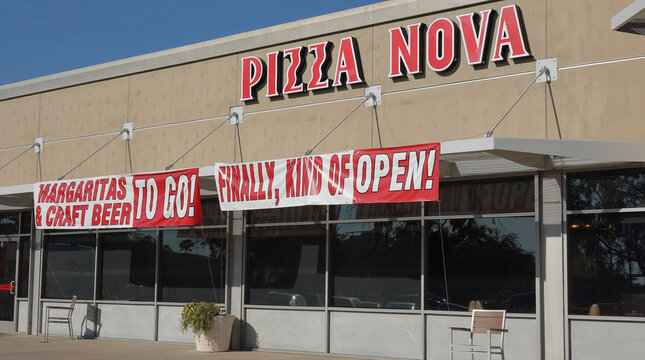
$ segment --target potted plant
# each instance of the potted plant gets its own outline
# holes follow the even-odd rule
[[[181,316],[181,321],[180,325],[183,332],[190,328],[194,332],[195,336],[196,350],[202,352],[228,351],[231,337],[232,329],[235,318],[233,315],[226,315],[225,312],[212,302],[190,302],[184,306]]]

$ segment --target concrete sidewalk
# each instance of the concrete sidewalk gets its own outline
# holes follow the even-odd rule
[[[0,334],[0,359],[13,359],[53,360],[64,359],[103,360],[152,359],[158,360],[175,359],[247,360],[351,360],[347,358],[330,356],[308,355],[257,351],[234,351],[219,353],[196,353],[194,346],[169,344],[149,342],[110,340],[103,339],[97,340],[72,340],[68,338],[50,337],[48,343],[42,342],[42,337],[37,336],[6,334]]]

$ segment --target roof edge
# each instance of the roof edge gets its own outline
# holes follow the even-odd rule
[[[426,14],[439,12],[461,7],[490,2],[481,0],[436,0],[432,1],[414,0],[391,0],[383,2],[283,24],[170,49],[72,70],[0,86],[0,101],[13,98],[113,78],[229,55],[282,43],[354,29]]]
[[[636,0],[611,18],[611,30],[617,31],[624,25],[630,21],[635,16],[639,13],[645,10],[645,0]]]
[[[514,138],[492,137],[449,141],[441,143],[440,155],[455,155],[476,152],[486,152],[499,150],[540,155],[614,162],[645,162],[645,142],[600,141],[590,140],[549,139],[527,138]]]

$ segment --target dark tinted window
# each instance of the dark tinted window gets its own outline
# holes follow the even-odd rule
[[[396,222],[375,222],[340,224],[331,226],[331,234],[333,250],[331,271],[333,280],[331,306],[413,309],[419,309],[420,299],[420,272],[421,262],[420,247],[421,229],[419,221],[400,221]]]
[[[567,175],[568,185],[568,210],[595,209],[613,209],[620,208],[641,207],[645,206],[645,169],[628,169],[630,170],[596,172],[586,173],[576,173]]]
[[[21,214],[20,233],[23,234],[30,234],[31,232],[31,225],[32,213],[30,212],[22,212]]]
[[[2,285],[2,290],[0,290],[0,321],[14,321],[14,296],[11,291],[13,289],[15,278],[15,272],[17,259],[16,254],[17,246],[16,242],[10,241],[2,241],[0,244],[0,285]]]
[[[20,239],[20,259],[19,268],[18,285],[17,283],[18,291],[18,297],[24,298],[28,297],[28,290],[29,286],[28,282],[29,276],[29,269],[30,247],[30,239],[24,237]]]
[[[325,227],[316,225],[310,226],[291,226],[252,228],[247,228],[248,233],[247,242],[247,286],[246,303],[253,304],[291,306],[324,306],[325,274]]]
[[[439,188],[442,216],[451,215],[504,213],[535,212],[535,194],[533,177],[527,178],[465,182],[441,183]],[[427,202],[426,215],[439,216],[438,202]]]
[[[203,225],[226,225],[226,212],[221,211],[218,199],[215,198],[211,199],[206,199],[202,200]]]
[[[487,218],[434,221],[428,223],[428,270],[426,292],[428,309],[435,309],[457,311],[467,311],[471,301],[480,301],[484,309],[505,309],[509,312],[522,313],[535,313],[535,264],[537,242],[535,232],[535,221],[533,217],[514,217],[510,218]],[[445,252],[446,279],[444,280],[444,266],[443,256]],[[446,281],[448,289],[449,301],[446,295]],[[443,233],[441,235],[439,224],[441,224]]]
[[[43,265],[44,269],[43,280],[43,298],[52,298],[71,299],[72,295],[77,295],[78,299],[93,299],[95,258],[95,235],[87,235],[52,236],[45,237]]]
[[[0,234],[18,234],[19,230],[19,213],[15,212],[9,213],[0,213]]]
[[[226,229],[203,230],[199,229],[188,229],[184,230],[171,230],[162,232],[161,269],[161,300],[170,302],[209,301],[220,303],[225,303],[224,295],[226,267]]]
[[[645,213],[568,215],[568,264],[569,286],[569,314],[623,316],[645,316]]]
[[[248,211],[247,213],[247,220],[249,224],[279,223],[294,222],[321,221],[326,220],[326,211],[325,206],[303,206],[299,207],[292,207],[273,209],[268,209]]]
[[[107,233],[101,235],[102,243],[100,281],[100,298],[106,300],[154,300],[156,239],[156,232],[137,232]]]
[[[392,203],[370,204],[350,204],[346,205],[330,206],[330,220],[353,220],[358,219],[381,218],[412,217],[421,215],[421,203],[417,202],[415,203]]]

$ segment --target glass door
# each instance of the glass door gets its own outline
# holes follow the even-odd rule
[[[17,246],[17,241],[4,240],[0,240],[0,332],[14,332],[14,320],[16,292]]]

